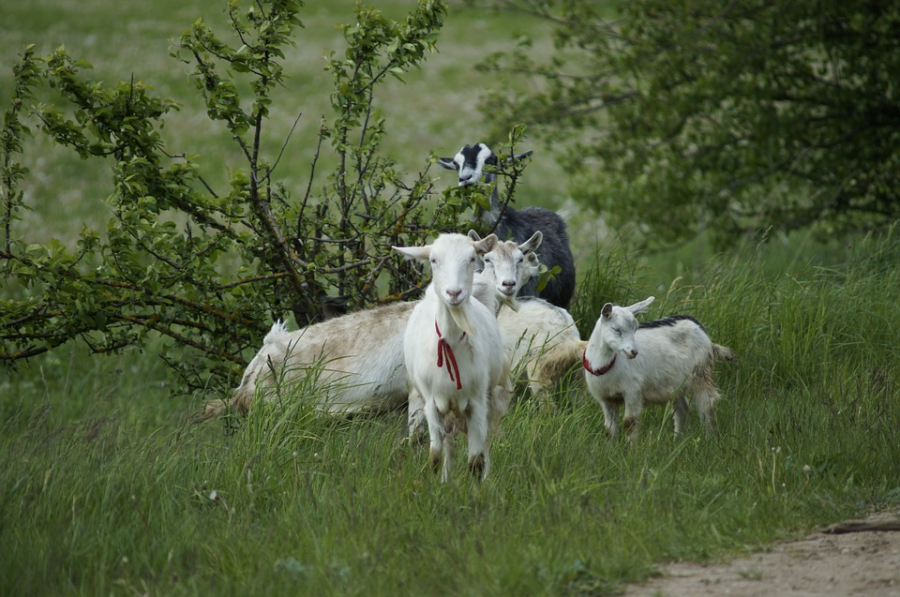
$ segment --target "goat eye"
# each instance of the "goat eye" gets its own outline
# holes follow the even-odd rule
[[[436,258],[431,258],[430,261],[431,264],[436,264],[437,262]]]
[[[524,262],[524,258],[520,258],[522,257],[518,258],[517,263],[520,264]]]
[[[469,261],[469,263],[474,263],[476,261],[475,257],[471,257]]]

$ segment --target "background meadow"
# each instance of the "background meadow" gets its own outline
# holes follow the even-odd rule
[[[604,439],[600,408],[570,383],[559,388],[555,410],[543,409],[521,394],[493,444],[491,478],[481,486],[472,483],[458,457],[453,482],[443,486],[425,469],[426,451],[404,443],[405,412],[373,419],[327,420],[307,408],[315,386],[299,388],[295,401],[282,408],[258,408],[251,417],[191,426],[188,420],[201,398],[185,395],[152,348],[93,358],[77,343],[4,371],[0,380],[0,585],[8,595],[112,594],[609,595],[653,573],[662,560],[720,560],[840,519],[900,503],[900,357],[897,346],[900,242],[895,232],[824,242],[811,234],[747,239],[729,253],[712,254],[701,240],[667,254],[635,253],[597,218],[566,201],[561,171],[548,148],[538,147],[519,187],[518,202],[567,209],[579,268],[579,292],[571,311],[586,338],[604,301],[628,304],[652,294],[657,297],[645,319],[683,312],[702,320],[716,342],[733,347],[740,360],[716,367],[720,388],[719,433],[705,438],[694,415],[686,437],[673,438],[670,409],[647,409],[642,418],[642,438],[627,446]],[[143,79],[182,104],[165,128],[168,146],[199,154],[212,185],[224,181],[235,150],[226,133],[211,126],[183,65],[169,56],[171,42],[199,16],[214,24],[224,22],[223,5],[197,2],[117,3],[44,1],[0,7],[0,97],[9,97],[10,66],[24,43],[36,43],[43,54],[64,43],[72,55],[91,61],[98,79]],[[387,86],[379,105],[388,119],[385,149],[410,173],[426,168],[429,154],[451,155],[463,144],[482,140],[486,116],[477,110],[477,97],[493,80],[473,68],[483,54],[506,47],[523,32],[550,48],[549,30],[521,15],[501,14],[453,3],[435,53],[419,71]],[[275,102],[267,143],[278,148],[300,114],[283,161],[298,188],[303,186],[319,120],[328,107],[329,80],[322,56],[342,48],[336,24],[353,18],[351,2],[310,2],[300,15],[306,26],[289,61],[290,79]],[[82,161],[36,135],[25,152],[32,172],[25,185],[35,209],[24,216],[35,241],[73,238],[84,223],[103,228],[109,174],[101,165]],[[403,18],[408,2],[374,2],[391,17]]]

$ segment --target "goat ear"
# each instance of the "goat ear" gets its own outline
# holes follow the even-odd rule
[[[642,312],[646,310],[651,303],[655,300],[655,297],[651,296],[646,299],[630,306],[626,308],[633,313],[631,314],[637,314]]]
[[[478,233],[473,229],[468,230],[468,237],[472,240],[477,242],[478,241],[482,240]]]
[[[429,260],[432,246],[427,244],[426,246],[416,247],[403,247],[393,246],[392,248],[408,259],[413,259],[426,262]]]
[[[531,253],[535,251],[539,248],[541,244],[543,239],[543,235],[541,231],[536,231],[529,240],[524,243],[519,245],[519,249],[526,255]]]
[[[491,234],[482,239],[479,241],[475,242],[475,247],[477,252],[481,255],[485,254],[492,251],[495,247],[498,240],[496,234]]]
[[[612,303],[607,303],[602,306],[601,312],[601,317],[608,319],[612,315],[612,311],[613,307]]]
[[[533,278],[539,277],[540,273],[541,264],[535,253],[530,253],[526,255],[526,261],[527,267],[524,272],[522,283],[525,284]]]
[[[451,158],[441,157],[443,158],[438,158],[437,163],[441,166],[446,169],[457,171],[458,169],[458,164]]]

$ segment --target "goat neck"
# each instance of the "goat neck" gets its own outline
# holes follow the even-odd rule
[[[515,310],[519,309],[514,297],[508,301],[505,300],[496,292],[494,279],[482,272],[476,272],[474,276],[472,296],[482,304],[486,306],[496,316],[504,304]]]
[[[486,172],[483,177],[484,184],[489,185],[491,190],[489,197],[490,206],[490,210],[483,210],[480,216],[485,225],[492,228],[497,225],[501,217],[504,207],[501,203],[498,190],[497,179],[496,173],[492,172]],[[511,209],[511,206],[506,206],[506,209]]]
[[[609,346],[602,337],[602,332],[598,334],[595,330],[584,349],[582,357],[582,363],[585,370],[595,376],[601,376],[610,372],[616,364],[618,353]]]
[[[585,349],[583,356],[583,365],[586,370],[596,376],[603,375],[609,372],[616,364],[618,352],[621,352],[630,359],[637,355],[634,334],[637,324],[634,316],[629,310],[606,303],[603,308]]]
[[[435,320],[441,331],[442,336],[453,346],[456,346],[461,340],[464,334],[473,337],[478,333],[470,315],[470,303],[471,297],[457,305],[450,305],[442,300],[437,301],[438,304],[435,316]],[[492,306],[486,305],[490,309]]]

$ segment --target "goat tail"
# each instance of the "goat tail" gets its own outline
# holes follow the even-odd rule
[[[723,345],[713,344],[713,351],[715,358],[728,361],[733,361],[737,360],[737,357],[732,349]]]
[[[227,404],[225,400],[219,399],[208,401],[192,416],[191,421],[194,424],[202,423],[213,418],[220,416],[227,410]]]
[[[289,333],[286,325],[283,321],[279,319],[272,326],[270,330],[264,338],[263,344],[267,345],[277,341],[280,337]]]
[[[542,384],[551,385],[557,381],[577,363],[581,363],[584,351],[587,345],[587,341],[580,340],[575,342],[563,342],[553,348],[539,358],[535,374]]]

